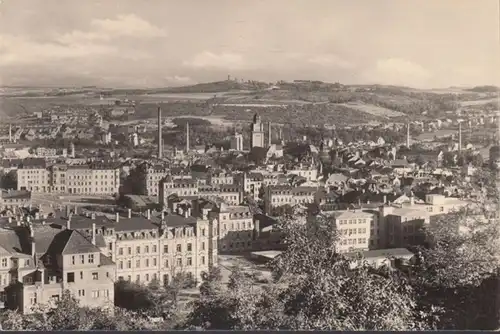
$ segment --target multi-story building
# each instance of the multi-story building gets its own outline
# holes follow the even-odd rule
[[[175,179],[170,176],[167,176],[159,182],[159,203],[163,205],[163,207],[168,207],[168,200],[169,196],[175,194],[180,197],[193,196],[199,196],[199,190],[198,181],[191,179]]]
[[[230,146],[230,150],[241,151],[243,151],[243,135],[239,133],[235,132],[234,136],[231,137]]]
[[[318,169],[316,165],[312,164],[304,164],[300,164],[295,166],[287,170],[287,174],[291,174],[296,175],[303,177],[308,181],[317,181],[318,175]]]
[[[17,176],[17,190],[27,190],[33,192],[45,192],[49,191],[49,172],[46,168],[46,163],[44,159],[24,159],[18,168],[16,172]]]
[[[106,218],[93,216],[89,218],[83,216],[73,217],[71,225],[86,235],[90,235],[94,229],[97,235],[102,235],[106,249],[102,251],[116,262],[116,278],[141,283],[156,281],[166,284],[178,273],[183,272],[191,276],[200,283],[201,273],[208,270],[210,266],[216,264],[218,251],[217,243],[218,229],[217,222],[208,221],[208,216],[191,211],[191,206],[178,206],[173,213],[153,217],[148,210],[146,216],[133,216],[130,211],[127,217],[116,216],[114,221]]]
[[[0,211],[7,210],[15,211],[20,208],[28,206],[31,202],[31,192],[24,190],[0,190]]]
[[[119,167],[113,164],[95,162],[90,164],[67,166],[54,166],[52,169],[51,187],[56,191],[58,190],[71,194],[112,195],[118,193],[120,185],[120,172]]]
[[[235,174],[234,182],[243,190],[245,194],[249,194],[253,196],[254,200],[258,200],[260,192],[265,187],[272,185],[278,185],[283,183],[282,181],[286,182],[286,178],[283,173],[275,172],[258,172],[244,173]]]
[[[338,252],[343,253],[354,251],[366,251],[370,249],[371,228],[376,218],[376,213],[363,210],[339,210],[335,211],[323,211],[321,214],[335,221],[335,225],[339,233],[339,240],[336,246]]]
[[[278,186],[269,186],[265,188],[265,193],[264,197],[265,205],[265,209],[268,214],[272,212],[274,208],[280,207],[285,205],[294,206],[298,204],[314,203],[319,190],[315,187],[296,187],[280,185]]]
[[[422,229],[424,226],[430,223],[430,216],[429,212],[421,208],[416,208],[409,205],[401,204],[403,205],[385,205],[380,207],[379,212],[379,224],[381,232],[381,248],[393,248],[397,247],[402,248],[412,245],[417,245],[425,242],[425,236]]]
[[[221,184],[230,185],[234,184],[234,177],[232,173],[223,171],[221,170],[215,170],[217,171],[212,171],[207,174],[207,183],[213,185],[217,185]]]
[[[217,184],[215,185],[202,185],[198,186],[198,194],[200,197],[212,200],[222,199],[225,202],[230,205],[239,205],[242,200],[242,195],[239,187],[234,185],[228,184]]]
[[[0,231],[0,295],[6,308],[17,309],[24,313],[30,313],[37,304],[50,304],[59,299],[64,290],[69,290],[79,301],[82,306],[103,308],[113,306],[114,296],[114,290],[115,264],[106,256],[102,253],[96,242],[96,238],[87,238],[79,232],[71,229],[70,224],[56,228],[52,225],[42,221],[33,222],[17,220],[16,222],[3,222]]]
[[[254,232],[253,215],[247,206],[231,206],[221,203],[212,210],[208,215],[219,228],[218,239],[218,249],[222,252],[239,252],[252,249],[252,245]]]
[[[136,171],[138,175],[138,181],[140,185],[140,194],[150,196],[159,196],[159,187],[160,181],[170,174],[170,170],[162,164],[154,164],[144,163],[138,166]]]

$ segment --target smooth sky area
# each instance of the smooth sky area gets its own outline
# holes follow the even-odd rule
[[[236,78],[268,81],[306,79],[353,84],[389,84],[428,88],[469,85],[500,84],[499,0],[208,0],[0,0],[0,85],[49,85],[53,86],[92,85],[111,87],[148,87],[171,86],[226,79],[228,74]]]

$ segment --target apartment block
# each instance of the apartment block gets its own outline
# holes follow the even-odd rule
[[[69,223],[63,226],[55,227],[44,220],[32,221],[23,221],[19,218],[14,222],[3,222],[0,231],[0,296],[6,308],[20,310],[24,313],[30,313],[36,304],[46,304],[51,305],[60,298],[64,290],[69,290],[80,302],[82,306],[104,308],[113,306],[114,296],[114,289],[115,265],[110,258],[102,254],[96,242],[96,238],[87,238],[80,232],[72,230]]]
[[[0,190],[0,211],[6,210],[15,211],[23,207],[30,205],[31,201],[31,192],[24,190]]]
[[[270,186],[266,187],[264,196],[265,206],[266,213],[271,214],[275,208],[285,205],[294,206],[300,204],[314,203],[317,197],[318,191],[317,187],[306,187],[298,186],[300,187],[284,186]]]
[[[159,196],[159,185],[160,181],[170,174],[170,169],[165,166],[161,164],[154,164],[144,163],[137,167],[136,172],[141,191],[140,195],[155,196]]]
[[[218,245],[220,252],[239,252],[252,249],[252,244],[254,237],[254,230],[253,215],[247,206],[231,206],[221,202],[219,205],[214,207],[210,213],[210,217],[216,224],[219,228],[218,237]]]
[[[90,235],[94,229],[97,236],[102,234],[104,247],[103,252],[116,262],[116,278],[146,284],[152,281],[156,281],[166,284],[180,271],[192,276],[196,280],[201,281],[201,273],[208,270],[210,266],[216,264],[218,251],[217,242],[218,229],[217,222],[210,222],[207,217],[191,216],[191,209],[187,210],[185,206],[179,205],[172,213],[152,216],[150,210],[144,215],[133,215],[130,211],[126,217],[117,215],[114,220],[101,217],[72,216],[72,227],[86,235]]]
[[[50,191],[49,181],[50,177],[49,171],[46,168],[46,163],[44,159],[24,159],[22,163],[19,166],[16,172],[17,182],[17,190],[27,190],[33,192],[46,192]]]

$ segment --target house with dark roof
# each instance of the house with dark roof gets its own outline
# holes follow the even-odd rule
[[[30,313],[36,305],[41,304],[51,305],[60,298],[64,290],[69,290],[79,300],[81,305],[103,309],[109,306],[113,306],[114,294],[115,266],[114,262],[101,252],[95,236],[88,238],[78,230],[72,229],[70,219],[65,225],[51,224],[44,220],[34,221],[29,220],[25,221],[18,217],[14,223],[12,219],[3,221],[0,230],[0,295],[5,307],[9,309],[18,309],[24,313]]]

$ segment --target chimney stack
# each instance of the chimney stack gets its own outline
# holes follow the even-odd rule
[[[94,220],[96,219],[96,215],[95,212],[92,212],[91,215],[91,219]]]
[[[410,142],[410,123],[407,123],[407,132],[406,145],[409,149],[411,143]]]
[[[9,142],[11,143],[13,142],[12,137],[12,126],[13,125],[9,124]]]
[[[96,243],[96,225],[94,222],[92,225],[92,243],[95,247]]]
[[[68,217],[67,221],[67,225],[66,227],[67,229],[71,229],[71,221],[72,215],[71,213]]]
[[[272,143],[272,131],[271,122],[269,122],[268,125],[268,146],[270,147]]]
[[[118,212],[115,214],[115,220],[118,224],[120,216]]]
[[[36,267],[36,246],[35,241],[36,240],[32,239],[31,244],[31,254],[35,263],[34,263]]]
[[[161,216],[161,220],[164,220],[165,218],[165,213],[162,209]]]
[[[132,217],[132,210],[130,209],[128,209],[128,218],[131,219]]]
[[[260,222],[259,220],[255,220],[254,225],[255,232],[254,235],[254,239],[258,239],[260,235]]]
[[[147,215],[147,219],[150,220],[151,218],[151,213],[149,208],[146,213]]]
[[[386,204],[387,202],[387,196],[385,195],[383,195],[383,204]]]
[[[189,137],[190,139],[189,134],[190,136],[189,122],[187,122],[186,125],[186,153],[188,153],[190,149],[190,142]]]
[[[9,224],[12,223],[12,217],[8,217],[8,222]]]
[[[29,226],[30,232],[30,237],[33,238],[34,238],[34,231],[33,226]]]
[[[459,126],[458,141],[458,151],[461,152],[462,148],[462,129],[461,122],[459,122]]]
[[[162,108],[158,107],[158,158],[161,159],[162,159],[163,151],[163,147],[162,130],[162,126],[161,109]]]

